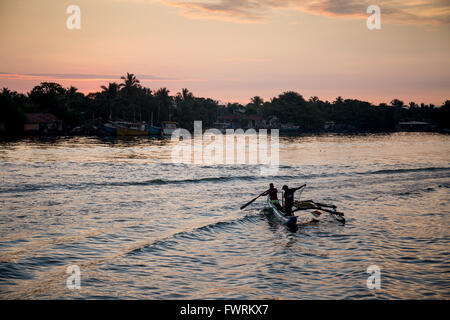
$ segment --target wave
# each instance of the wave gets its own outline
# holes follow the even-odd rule
[[[446,172],[446,171],[450,173],[450,167],[425,167],[421,168],[416,168],[394,169],[368,170],[369,171],[356,171],[342,172],[337,169],[332,173],[306,174],[296,176],[296,177],[305,179],[308,178],[338,177],[348,177],[360,175],[364,176],[377,175],[390,175],[410,173],[438,172]],[[291,176],[290,178],[295,178]]]
[[[106,233],[110,233],[114,232],[118,229],[137,225],[134,222],[121,224],[117,227],[85,230],[79,233],[64,236],[53,239],[37,241],[31,238],[25,239],[20,239],[27,241],[26,245],[22,247],[11,248],[9,251],[0,252],[0,263],[18,263],[19,260],[25,258],[32,258],[40,255],[40,250],[47,249],[53,245],[66,244],[83,240],[88,237],[94,237],[102,235]],[[150,241],[142,242],[125,250],[125,251],[114,256],[116,257],[135,252],[140,251],[144,248],[158,244],[165,243],[178,237],[184,237],[200,232],[211,232],[217,229],[222,229],[228,226],[246,222],[256,217],[256,215],[248,213],[237,219],[231,220],[221,220],[187,230],[183,230],[162,238]],[[97,263],[93,262],[87,262],[88,265]],[[100,259],[98,262],[104,261],[106,259]]]
[[[182,179],[153,179],[141,181],[117,181],[93,182],[73,184],[25,184],[15,187],[6,187],[0,188],[0,194],[5,193],[16,193],[31,192],[49,189],[57,189],[59,188],[73,190],[81,190],[93,187],[97,188],[102,187],[121,187],[140,186],[163,185],[192,184],[215,182],[219,183],[223,182],[238,181],[266,181],[269,177],[258,175],[246,175],[244,176],[225,176]],[[356,175],[389,175],[410,173],[433,172],[450,172],[450,167],[425,167],[423,168],[387,169],[356,172],[341,172],[337,170],[333,173],[300,173],[289,175],[280,175],[270,178],[275,180],[286,179],[293,179],[300,178],[304,180],[325,177],[353,176]],[[289,166],[290,169],[294,168]]]
[[[401,169],[386,169],[374,171],[370,171],[358,173],[359,174],[393,174],[406,173],[427,172],[433,172],[450,171],[450,167],[427,167],[423,168],[419,168]]]
[[[184,239],[189,238],[194,238],[199,240],[203,238],[196,235],[199,233],[201,233],[203,237],[205,233],[212,233],[218,230],[223,230],[229,227],[250,222],[251,222],[256,218],[260,216],[260,213],[256,214],[248,213],[237,219],[227,220],[223,221],[223,220],[211,223],[201,226],[192,228],[192,229],[180,231],[169,236],[164,238],[141,244],[126,251],[123,255],[128,254],[133,254],[144,251],[144,249],[149,248],[153,248],[159,246],[164,246],[170,243],[175,243],[179,237]]]
[[[105,182],[98,183],[94,182],[75,184],[53,184],[49,185],[37,184],[26,184],[16,187],[0,189],[0,193],[31,192],[49,189],[59,188],[63,188],[71,190],[74,189],[86,189],[92,187],[119,187],[161,185],[191,184],[214,182],[244,181],[262,180],[266,180],[268,177],[260,176],[248,176],[231,176],[209,177],[194,179],[180,179],[176,180],[164,179],[153,179],[141,181],[127,181]],[[277,176],[277,178],[283,178],[290,179],[294,176]]]
[[[155,179],[140,181],[128,181],[106,182],[98,183],[92,182],[81,184],[53,184],[49,185],[35,184],[24,184],[18,187],[12,188],[3,188],[0,193],[27,192],[31,192],[53,188],[80,189],[85,189],[91,187],[110,187],[133,186],[163,185],[192,183],[215,182],[237,180],[251,180],[255,178],[251,176],[240,176],[238,177],[211,177],[196,179],[183,179],[177,180]]]

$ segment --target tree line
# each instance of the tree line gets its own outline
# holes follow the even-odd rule
[[[192,92],[185,88],[172,96],[167,88],[161,88],[155,91],[143,86],[134,74],[127,73],[119,83],[113,82],[101,87],[100,91],[85,95],[72,86],[67,89],[55,82],[43,82],[26,94],[18,93],[5,88],[0,91],[0,123],[4,124],[7,134],[14,135],[22,134],[25,121],[25,113],[52,113],[63,121],[67,133],[76,127],[92,127],[106,121],[115,121],[144,122],[158,124],[166,120],[178,121],[180,127],[192,130],[194,120],[203,120],[203,127],[213,127],[220,115],[232,114],[238,109],[249,115],[257,115],[266,120],[276,117],[282,122],[300,126],[302,132],[321,132],[327,122],[332,122],[355,132],[388,132],[394,130],[399,121],[423,121],[435,124],[438,129],[450,129],[450,100],[446,100],[441,106],[411,103],[407,104],[395,98],[389,104],[383,103],[376,105],[363,101],[338,97],[332,102],[321,100],[317,97],[312,97],[307,100],[299,93],[291,91],[285,92],[267,101],[257,96],[253,97],[248,104],[230,103],[222,105],[216,100],[194,96]]]

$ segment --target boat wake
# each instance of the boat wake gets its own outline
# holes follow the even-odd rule
[[[261,214],[248,212],[244,215],[237,218],[226,220],[219,220],[195,227],[178,231],[152,240],[137,241],[120,252],[102,257],[94,260],[75,263],[83,273],[84,277],[88,276],[91,272],[102,265],[106,264],[125,256],[140,254],[148,250],[167,249],[172,245],[180,241],[184,242],[187,239],[203,241],[209,237],[214,237],[214,235],[219,229],[222,233],[235,226],[254,222],[260,218]],[[28,280],[22,288],[14,288],[14,291],[1,293],[0,296],[5,299],[22,299],[35,298],[38,296],[45,296],[51,292],[56,292],[67,277],[66,269],[69,265],[59,265],[54,267],[44,275]],[[20,271],[19,258],[38,258],[38,251],[35,252],[34,249],[47,247],[53,244],[59,244],[79,240],[84,237],[99,235],[98,231],[94,231],[68,237],[64,237],[46,242],[34,244],[25,249],[2,253],[0,257],[0,261],[9,265],[8,270],[16,269],[15,264]],[[12,274],[7,277],[12,280],[16,277]]]

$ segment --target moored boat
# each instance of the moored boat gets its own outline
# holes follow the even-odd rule
[[[300,132],[300,127],[298,126],[294,126],[290,127],[283,127],[279,128],[279,132],[282,133],[300,133],[301,131]]]
[[[106,123],[102,126],[101,131],[102,132],[107,135],[114,136],[116,135],[116,127],[114,123],[109,122],[107,123]]]
[[[145,136],[149,134],[147,128],[145,124],[132,123],[122,122],[118,122],[116,126],[116,131],[118,136]]]
[[[153,125],[149,125],[148,127],[148,131],[149,135],[156,135],[160,136],[162,132],[162,128],[160,127],[155,126]]]
[[[177,129],[177,122],[171,121],[163,121],[162,126],[162,131],[164,136],[171,136],[173,132]]]

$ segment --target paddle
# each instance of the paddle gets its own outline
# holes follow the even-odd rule
[[[262,193],[247,203],[240,207],[241,211],[243,209],[252,203],[264,194],[266,191]]]

